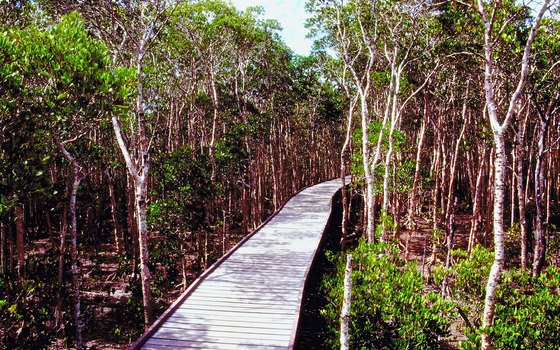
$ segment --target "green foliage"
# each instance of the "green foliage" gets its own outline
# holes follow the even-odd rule
[[[560,336],[560,295],[560,270],[555,266],[550,266],[536,278],[531,277],[530,271],[512,270],[505,274],[496,294],[496,318],[490,332],[494,349],[557,349]]]
[[[136,338],[142,334],[142,328],[138,326],[143,324],[142,288],[139,276],[138,277],[130,280],[125,289],[125,291],[131,295],[118,305],[119,311],[115,313],[115,322],[120,325],[121,325],[130,332],[129,336]]]
[[[154,160],[152,172],[156,179],[151,191],[153,195],[157,198],[148,205],[148,222],[151,229],[159,235],[150,248],[152,267],[156,277],[153,283],[154,291],[156,295],[162,290],[167,290],[175,285],[180,269],[178,262],[182,260],[184,255],[180,248],[182,244],[191,239],[194,232],[206,230],[208,226],[206,209],[207,204],[215,195],[217,188],[210,180],[211,168],[208,157],[195,154],[188,146],[184,146],[168,154],[161,154]]]
[[[228,129],[221,139],[216,142],[215,148],[216,160],[219,167],[224,175],[239,175],[243,173],[247,165],[248,155],[245,143],[246,138],[250,137],[251,127],[248,123],[242,122],[234,125]]]
[[[98,132],[111,116],[127,112],[134,93],[134,72],[130,69],[111,66],[108,50],[102,42],[93,38],[85,28],[83,19],[76,13],[72,13],[45,28],[30,26],[24,30],[10,29],[0,31],[0,126],[2,130],[0,148],[0,187],[2,220],[12,220],[10,210],[14,203],[30,203],[31,207],[37,206],[34,215],[44,210],[53,210],[62,200],[65,171],[61,171],[61,154],[55,144],[67,141],[65,148],[84,164],[103,166],[105,151],[101,143],[86,140],[85,135],[94,135],[98,141],[104,137]],[[0,290],[2,309],[0,319],[0,343],[10,348],[45,348],[58,331],[53,328],[57,292],[61,292],[64,301],[62,321],[68,334],[72,334],[74,325],[68,319],[71,300],[64,292],[69,289],[67,284],[60,286],[56,284],[56,252],[49,250],[46,255],[27,258],[25,269],[26,281],[16,280],[8,275]],[[91,316],[91,309],[83,307],[84,320]],[[88,206],[96,202],[92,195],[88,200]]]
[[[46,348],[54,338],[56,332],[52,327],[52,322],[54,318],[58,286],[51,281],[56,280],[56,269],[51,268],[57,259],[54,251],[47,251],[45,255],[30,257],[27,261],[27,270],[32,277],[22,280],[13,275],[0,275],[0,330],[0,348],[17,349],[39,349]],[[67,318],[61,321],[71,327],[73,322]],[[63,297],[70,299],[68,295],[63,294]]]
[[[560,336],[560,321],[556,316],[560,311],[559,284],[560,286],[560,270],[554,266],[549,266],[538,278],[531,277],[530,271],[523,271],[519,269],[510,269],[505,271],[496,293],[495,317],[493,326],[489,329],[494,349],[556,349],[558,340]],[[473,328],[464,328],[467,339],[461,343],[461,349],[479,349],[481,328],[480,315],[482,314],[486,283],[493,260],[492,252],[478,245],[473,250],[472,259],[469,259],[467,253],[461,250],[452,251],[453,259],[457,261],[449,270],[442,267],[434,269],[431,276],[435,285],[440,285],[444,278],[448,278],[449,295],[457,307],[462,309],[471,321]]]
[[[416,164],[414,160],[401,159],[397,161],[395,172],[396,170],[396,185],[392,181],[390,184],[390,188],[399,193],[405,193],[411,191],[412,189]]]
[[[439,338],[447,335],[450,323],[454,316],[451,304],[445,301],[435,293],[426,291],[422,277],[413,263],[405,263],[398,255],[398,247],[388,243],[368,244],[362,241],[352,253],[355,263],[353,275],[350,340],[352,348],[387,349],[432,349],[440,347]],[[337,265],[336,275],[326,277],[322,287],[330,303],[321,311],[328,321],[331,337],[329,341],[333,348],[338,347],[338,335],[340,311],[343,297],[343,283],[345,264],[344,253],[333,258]]]
[[[435,285],[441,285],[445,277],[449,278],[450,295],[458,304],[469,308],[469,315],[477,317],[482,312],[485,293],[485,286],[493,259],[493,253],[480,245],[476,245],[473,249],[471,260],[468,255],[464,250],[453,250],[451,254],[454,262],[450,269],[445,269],[442,265],[433,269],[431,277]]]
[[[75,12],[63,17],[57,25],[45,30],[31,27],[24,31],[13,30],[2,32],[0,44],[7,66],[0,70],[0,79],[7,83],[13,99],[2,99],[2,106],[10,108],[14,98],[18,97],[16,87],[23,91],[18,100],[21,105],[20,111],[29,110],[35,121],[49,131],[70,133],[80,132],[94,121],[99,122],[100,118],[114,112],[126,111],[134,92],[134,70],[117,66],[111,70],[108,50],[102,42],[93,38],[85,29],[83,19]],[[9,108],[9,113],[16,113],[17,109]]]
[[[506,260],[506,267],[510,267],[515,262],[519,262],[521,251],[521,232],[520,227],[518,223],[513,223],[509,230],[505,234],[504,240],[504,244]]]
[[[180,230],[195,230],[205,226],[204,207],[207,202],[213,198],[216,190],[215,186],[210,179],[210,162],[206,156],[196,155],[188,146],[184,146],[168,154],[162,154],[155,159],[152,167],[154,175],[157,179],[152,189],[152,194],[157,195],[158,199],[149,205],[149,222],[155,229],[165,232]]]
[[[50,145],[54,136],[60,142],[70,139],[76,139],[87,131],[99,127],[101,120],[115,113],[125,113],[134,93],[133,70],[120,67],[111,70],[108,51],[103,43],[91,37],[85,29],[82,18],[75,12],[63,17],[57,25],[43,30],[33,27],[23,30],[7,30],[0,33],[0,111],[0,120],[3,134],[1,146],[3,150],[0,169],[4,179],[0,185],[2,192],[11,196],[16,195],[21,198],[40,197],[47,199],[55,193],[47,170],[59,149]],[[99,161],[103,152],[99,145],[92,146],[82,139],[67,147],[78,160]],[[6,171],[5,164],[9,164],[10,171]]]
[[[379,219],[380,225],[379,223],[376,227],[376,236],[378,239],[382,237],[383,227],[384,226],[385,226],[386,234],[390,234],[389,233],[393,234],[395,233],[397,229],[397,225],[396,224],[393,220],[392,216],[388,215],[384,210],[381,210],[381,214]]]
[[[390,180],[389,187],[390,190],[395,190],[402,193],[408,191],[412,186],[413,176],[415,168],[415,162],[411,160],[401,159],[396,165],[396,183]],[[382,130],[382,121],[372,121],[369,126],[368,135],[368,144],[371,150],[375,148],[382,132],[381,150],[386,153],[389,148],[390,125],[386,125]],[[361,151],[361,147],[356,147],[351,157],[351,173],[358,179],[363,179],[365,175],[364,171],[363,156]],[[395,129],[393,133],[393,151],[397,153],[406,151],[410,145],[403,131]],[[383,180],[385,169],[384,165],[380,164],[375,167],[374,171],[375,185],[374,190],[377,195],[383,193]],[[363,132],[359,127],[352,135],[352,140],[355,145],[361,145]]]

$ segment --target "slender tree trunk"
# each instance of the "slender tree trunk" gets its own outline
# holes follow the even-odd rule
[[[6,260],[7,262],[6,256],[7,258],[6,243],[7,239],[6,238],[6,230],[5,226],[3,222],[0,222],[0,274],[2,275],[6,273]]]
[[[494,242],[494,261],[491,268],[486,288],[486,292],[483,315],[483,327],[488,327],[492,325],[494,317],[495,297],[495,291],[498,286],[501,272],[502,272],[505,260],[504,239],[504,227],[503,222],[505,195],[505,182],[506,158],[504,137],[501,133],[495,132],[494,135],[495,151],[494,168],[494,201],[493,220]],[[482,349],[491,349],[491,344],[489,334],[485,331],[482,335]]]
[[[368,136],[369,132],[369,120],[368,115],[367,96],[360,95],[361,109],[362,145],[363,162],[366,185],[365,193],[366,201],[366,218],[365,229],[367,241],[371,243],[375,243],[374,202],[374,179],[370,167],[370,153]]]
[[[505,258],[504,247],[504,229],[503,222],[505,195],[505,176],[506,166],[505,133],[511,122],[518,101],[521,96],[527,79],[532,42],[534,41],[540,21],[548,9],[549,0],[545,0],[534,21],[524,48],[519,79],[515,90],[511,97],[503,122],[499,121],[495,99],[494,72],[494,44],[493,31],[495,16],[488,17],[483,0],[477,0],[477,9],[482,18],[485,28],[485,39],[484,50],[485,62],[484,85],[486,104],[490,125],[493,133],[495,146],[494,173],[494,208],[493,219],[494,241],[494,262],[492,266],[486,288],[486,292],[482,326],[484,330],[481,335],[481,346],[483,350],[491,349],[490,333],[486,330],[493,324],[495,301],[495,291],[498,285]],[[498,10],[499,2],[495,2],[493,11]]]
[[[454,241],[455,227],[455,219],[454,214],[456,203],[455,202],[451,212],[448,216],[448,222],[446,223],[447,243],[447,250],[445,264],[445,268],[448,269],[451,267],[451,252],[453,248]],[[442,283],[441,290],[442,297],[445,297],[446,292],[449,281],[449,276],[445,276],[445,277]]]
[[[454,212],[455,210],[456,202],[455,200],[455,204],[451,210],[453,210],[452,211],[449,216],[448,221],[446,226],[447,228],[447,253],[446,257],[445,266],[446,268],[450,268],[451,264],[451,251],[453,248],[454,241],[455,225],[455,216]]]
[[[128,236],[129,247],[128,252],[131,258],[132,272],[132,278],[136,278],[138,271],[138,247],[137,216],[135,207],[134,190],[134,181],[131,174],[127,172],[127,185],[126,190],[127,212],[127,216]]]
[[[545,203],[546,211],[546,216],[545,221],[547,224],[547,227],[545,228],[546,236],[547,236],[546,241],[548,242],[549,237],[550,233],[550,228],[548,225],[550,223],[551,215],[551,205],[552,183],[554,178],[552,174],[552,170],[553,162],[551,152],[548,152],[548,163],[546,181],[546,205]]]
[[[210,83],[212,92],[213,110],[212,130],[210,143],[209,146],[209,150],[212,169],[211,180],[214,181],[216,177],[217,168],[215,156],[215,144],[217,127],[218,119],[218,115],[219,104],[217,91],[215,83],[214,67],[212,66],[210,69]]]
[[[82,333],[83,327],[81,316],[81,300],[80,293],[81,275],[79,266],[78,249],[76,203],[78,188],[84,176],[81,171],[81,168],[76,159],[73,155],[69,153],[65,147],[65,143],[71,141],[61,142],[55,138],[53,132],[53,137],[54,141],[64,156],[70,163],[72,171],[72,181],[70,191],[69,204],[68,208],[70,217],[71,258],[72,286],[72,295],[74,302],[74,321],[76,341],[76,349],[81,350],[83,347]],[[62,269],[60,263],[64,261],[64,237],[61,236],[61,259],[59,261],[59,281],[62,281]],[[66,233],[62,231],[61,235]]]
[[[394,226],[393,237],[391,238],[395,239],[401,226],[401,202],[404,194],[399,193],[398,186],[397,171],[398,165],[401,161],[401,155],[397,154],[396,159],[393,159],[392,163],[392,178],[394,191],[393,195],[392,208],[392,217]]]
[[[350,53],[346,43],[347,39],[345,25],[341,19],[342,13],[342,8],[336,5],[337,17],[337,34],[342,43],[343,57],[345,64],[345,69],[349,70],[356,85],[360,104],[360,109],[362,136],[362,151],[365,182],[366,183],[364,216],[365,224],[365,236],[368,242],[372,243],[375,242],[375,226],[374,217],[375,213],[374,202],[374,176],[373,172],[376,164],[371,158],[371,153],[369,145],[369,125],[370,119],[368,102],[371,85],[370,76],[374,61],[373,53],[371,47],[367,46],[367,61],[361,76],[358,74],[353,65],[354,60],[350,58]],[[364,31],[362,31],[362,40],[367,41]],[[361,19],[359,15],[357,19],[361,26]]]
[[[143,301],[144,317],[144,323],[146,330],[152,322],[152,304],[153,304],[150,286],[151,278],[151,273],[149,267],[148,233],[147,220],[147,191],[148,179],[143,178],[135,184],[135,202],[137,217],[140,262],[139,260]]]
[[[516,154],[516,165],[517,179],[516,183],[517,189],[517,194],[519,213],[519,221],[521,240],[521,254],[520,258],[521,262],[521,268],[526,271],[527,267],[527,246],[528,240],[527,233],[525,193],[524,161],[525,155],[525,135],[527,123],[528,113],[522,125],[520,125],[517,135],[517,144],[515,148]]]
[[[63,326],[62,319],[62,314],[63,302],[62,293],[64,281],[63,279],[64,267],[66,244],[66,240],[68,227],[67,216],[67,206],[65,203],[61,220],[60,238],[59,259],[57,279],[58,284],[57,297],[57,306],[55,314],[55,327],[57,328]]]
[[[17,257],[17,270],[18,278],[22,280],[24,279],[25,269],[25,247],[24,238],[25,234],[24,217],[24,210],[22,204],[16,203],[14,207],[15,216],[16,232]]]
[[[540,120],[540,135],[538,143],[538,149],[537,162],[535,168],[535,201],[537,214],[536,216],[535,239],[535,248],[532,271],[533,276],[538,276],[543,268],[546,254],[547,244],[547,225],[550,214],[550,186],[546,186],[545,169],[547,146],[548,132],[553,112],[556,108],[557,101],[560,99],[560,88],[553,95],[545,112],[541,111],[540,107],[536,105]],[[543,204],[546,206],[543,213]],[[545,185],[547,189],[545,194]]]
[[[482,191],[482,181],[484,173],[484,169],[486,165],[486,153],[487,155],[486,147],[483,146],[483,150],[481,159],[478,167],[478,171],[476,181],[475,192],[473,200],[473,207],[471,223],[471,227],[469,237],[468,250],[469,258],[472,258],[472,253],[474,246],[478,243],[477,234],[480,228],[481,216],[481,211],[480,198]]]
[[[472,150],[467,150],[465,153],[467,162],[466,166],[467,170],[469,186],[469,194],[471,202],[471,205],[474,199],[476,190],[476,172],[474,159],[473,155],[475,152],[471,149]],[[477,153],[477,157],[479,156]]]
[[[269,155],[271,167],[272,179],[272,200],[273,212],[277,211],[280,205],[278,200],[279,194],[279,187],[280,187],[278,179],[279,176],[277,167],[276,162],[275,154],[274,153],[273,139],[272,136],[270,140],[269,151]]]
[[[73,167],[73,176],[70,200],[69,206],[70,218],[71,255],[72,287],[72,291],[74,302],[74,320],[76,331],[76,349],[83,349],[82,333],[83,329],[83,325],[81,317],[81,302],[80,293],[81,275],[79,266],[77,234],[76,200],[78,188],[82,179],[79,167],[74,162]]]
[[[136,67],[138,78],[136,105],[136,116],[137,120],[136,131],[132,133],[132,140],[131,145],[137,148],[133,159],[123,138],[120,124],[116,116],[112,117],[112,125],[116,139],[126,164],[128,172],[132,180],[134,191],[134,204],[136,215],[136,224],[138,236],[138,245],[140,258],[139,264],[142,292],[145,330],[149,327],[152,322],[153,306],[152,296],[150,286],[151,276],[149,268],[148,233],[147,218],[148,180],[150,160],[148,140],[146,134],[143,85],[143,61],[146,51],[146,41],[142,41],[138,47]]]
[[[428,101],[426,95],[424,97],[424,108],[423,117],[420,129],[418,136],[418,143],[416,155],[416,160],[415,169],[412,188],[409,199],[408,218],[407,218],[409,230],[410,229],[416,230],[417,226],[415,216],[417,214],[418,202],[417,204],[418,190],[418,186],[421,163],[422,152],[427,121],[428,115]]]
[[[115,243],[115,248],[118,255],[123,254],[125,250],[124,247],[124,238],[122,230],[120,226],[115,195],[114,188],[113,176],[111,175],[110,171],[106,171],[106,175],[108,180],[108,188],[110,204],[111,216],[112,221],[113,225],[113,232]]]
[[[541,131],[538,143],[538,151],[537,160],[535,168],[535,191],[536,221],[534,232],[534,238],[535,244],[532,269],[533,276],[538,276],[540,273],[544,264],[546,250],[545,219],[545,214],[543,211],[543,205],[545,198],[544,185],[545,187],[545,163],[546,141],[550,119],[541,120]]]
[[[347,262],[345,271],[344,282],[344,293],[342,309],[341,314],[341,325],[340,338],[341,350],[346,350],[350,349],[349,332],[350,316],[351,306],[352,284],[352,255],[347,253]]]
[[[340,176],[342,183],[342,199],[343,209],[341,227],[342,231],[341,244],[342,249],[344,250],[347,238],[348,232],[348,222],[349,218],[347,193],[346,186],[346,181],[347,167],[348,157],[350,153],[350,146],[352,127],[353,114],[355,106],[357,99],[352,99],[349,107],[347,119],[346,131],[345,140],[342,148],[340,154]]]
[[[456,173],[457,163],[459,156],[460,147],[465,133],[468,122],[467,107],[467,102],[468,94],[469,90],[467,85],[467,89],[463,103],[462,112],[463,125],[462,126],[459,137],[457,138],[451,162],[449,183],[447,200],[446,209],[446,223],[450,217],[452,208],[451,207],[454,200],[455,202],[455,193]]]
[[[436,260],[437,256],[439,234],[439,224],[438,205],[440,194],[440,177],[441,169],[440,171],[441,159],[441,153],[438,146],[436,148],[436,152],[434,160],[435,165],[433,177],[435,180],[432,199],[432,251],[429,260],[432,264]]]
[[[2,222],[0,222],[0,276],[8,272],[8,238],[9,234],[8,231],[9,225],[6,225]]]
[[[248,233],[249,221],[249,197],[248,192],[249,190],[247,189],[248,185],[245,181],[246,180],[243,180],[241,186],[242,186],[241,205],[242,223],[243,235],[246,235]]]
[[[187,263],[188,251],[183,243],[181,243],[180,250],[182,254],[183,258],[181,260],[182,283],[182,291],[186,290],[188,286],[188,280],[187,275],[188,267]]]
[[[142,162],[140,171],[140,175],[137,167],[133,162],[123,140],[120,126],[116,117],[113,117],[113,128],[120,148],[126,162],[129,173],[133,181],[134,193],[134,203],[136,215],[136,226],[138,237],[138,243],[140,259],[139,265],[140,269],[142,291],[144,312],[144,323],[146,330],[152,322],[152,299],[150,287],[150,283],[151,277],[148,264],[149,263],[148,242],[147,213],[146,211],[147,205],[147,196],[149,157],[147,150],[147,143],[145,139],[145,131],[141,132],[144,146],[141,152],[140,158]],[[143,112],[139,119],[144,125]],[[141,107],[141,101],[137,104]]]
[[[511,173],[510,192],[510,227],[514,227],[513,226],[515,222],[515,214],[516,200],[515,202],[516,196],[516,185],[515,187],[516,181],[516,172],[514,169]],[[512,149],[512,168],[517,164],[516,153]]]
[[[394,61],[391,61],[391,78],[393,81],[389,88],[389,94],[390,98],[387,99],[386,111],[390,111],[390,129],[388,139],[388,149],[385,156],[383,186],[382,216],[389,216],[389,207],[390,203],[389,192],[389,186],[390,170],[394,149],[394,132],[400,116],[398,106],[398,95],[400,87],[400,82],[401,70],[395,67]],[[386,239],[387,230],[385,217],[381,224],[382,226],[381,241]],[[379,138],[380,140],[384,132],[384,124],[380,132]],[[374,163],[377,159],[377,151],[374,159]],[[380,144],[378,141],[378,148]]]
[[[55,244],[54,235],[52,227],[52,222],[50,212],[46,211],[44,214],[47,226],[47,230],[49,237],[49,241],[51,245],[52,248],[54,248]]]

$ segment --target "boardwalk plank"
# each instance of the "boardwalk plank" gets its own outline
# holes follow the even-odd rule
[[[182,296],[179,303],[153,326],[133,347],[147,349],[289,349],[297,322],[305,279],[329,217],[332,197],[340,186],[340,180],[333,180],[306,189],[291,199],[277,215],[215,265]]]
[[[185,323],[189,323],[192,320],[200,320],[196,323],[203,323],[209,320],[222,321],[220,320],[228,321],[235,324],[241,324],[249,320],[256,322],[264,326],[279,327],[286,328],[285,324],[293,319],[293,315],[271,314],[251,314],[250,320],[245,314],[236,313],[238,314],[226,314],[222,312],[211,310],[206,312],[198,311],[194,311],[187,313],[176,313],[166,321],[171,321],[177,319],[182,319]]]
[[[206,339],[186,340],[172,340],[158,339],[158,342],[149,342],[142,348],[155,350],[160,349],[205,349],[209,350],[218,349],[230,350],[235,349],[259,349],[274,350],[285,349],[285,347],[280,346],[275,343],[276,342],[268,343],[262,341],[258,342],[247,342],[242,343],[241,341],[233,339],[214,340],[210,341]]]
[[[148,342],[157,343],[163,341],[189,342],[193,339],[209,342],[215,341],[232,340],[241,344],[268,345],[276,345],[280,346],[283,343],[287,345],[290,339],[290,332],[284,332],[280,334],[275,334],[271,332],[267,334],[253,333],[248,332],[242,333],[235,333],[224,331],[214,330],[209,326],[201,329],[182,329],[167,327],[161,328],[161,332],[156,333]]]
[[[184,328],[195,328],[201,325],[209,325],[217,327],[233,328],[235,332],[245,332],[245,329],[250,329],[256,332],[265,333],[278,330],[286,331],[286,330],[290,331],[292,327],[288,327],[282,322],[275,324],[267,323],[269,322],[264,323],[262,317],[260,320],[255,318],[247,319],[235,319],[234,325],[232,325],[231,319],[223,318],[219,319],[207,317],[187,317],[183,318],[175,318],[167,320],[165,327]]]

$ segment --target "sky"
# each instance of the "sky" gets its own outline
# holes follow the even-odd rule
[[[305,0],[230,0],[234,6],[241,10],[245,10],[249,6],[263,6],[265,10],[264,18],[274,19],[278,20],[283,28],[281,35],[283,40],[296,54],[303,55],[309,55],[313,40],[305,38],[308,32],[305,26],[305,22],[307,15],[304,8]]]

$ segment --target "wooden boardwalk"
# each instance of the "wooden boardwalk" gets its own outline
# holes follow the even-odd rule
[[[294,343],[305,280],[330,215],[332,198],[341,185],[340,178],[307,188],[288,201],[281,211],[233,249],[202,275],[130,349],[292,349]]]

